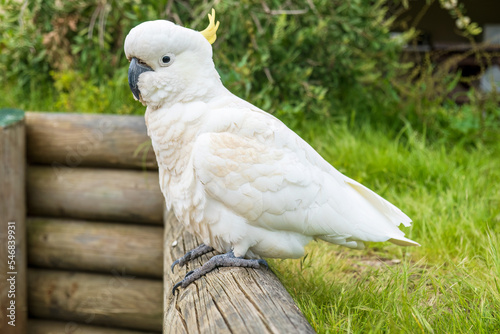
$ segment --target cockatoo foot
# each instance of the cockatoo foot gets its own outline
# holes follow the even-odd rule
[[[178,259],[174,261],[172,265],[171,266],[171,270],[173,274],[174,270],[174,269],[177,264],[181,267],[185,265],[188,262],[194,259],[212,251],[215,249],[211,247],[204,244],[199,245],[199,246],[192,250],[187,252],[185,255]]]
[[[268,265],[266,261],[262,259],[246,259],[238,257],[235,257],[233,251],[227,252],[229,253],[214,256],[200,267],[194,270],[187,273],[183,280],[175,284],[171,292],[175,295],[176,290],[180,287],[185,288],[190,284],[208,273],[219,267],[248,267],[258,269],[262,264],[268,269]]]

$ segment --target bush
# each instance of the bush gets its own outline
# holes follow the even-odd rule
[[[314,1],[314,8],[311,1],[299,1],[286,9],[272,11],[252,2],[228,2],[220,9],[221,16],[231,28],[222,35],[217,52],[219,67],[224,80],[233,91],[273,112],[323,116],[336,115],[345,111],[343,106],[348,105],[355,107],[372,104],[384,99],[385,82],[400,68],[399,59],[402,41],[390,38],[389,31],[391,20],[385,18],[387,11],[383,8],[384,1],[367,2],[361,0],[347,1]],[[267,7],[280,9],[280,1],[272,1]]]
[[[398,57],[402,42],[389,37],[390,19],[385,18],[384,0],[372,2],[357,0],[347,2],[339,0],[310,1],[302,0],[283,6],[280,1],[233,1],[223,1],[217,5],[217,16],[221,23],[219,38],[215,45],[215,62],[226,85],[236,94],[252,101],[266,110],[283,114],[320,115],[335,115],[348,98],[351,104],[370,104],[373,98],[382,99],[384,82],[399,66]],[[164,18],[201,30],[207,23],[206,14],[211,7],[206,3],[187,7],[186,2],[148,1],[101,1],[75,2],[35,0],[25,4],[15,0],[8,0],[0,21],[2,54],[0,60],[7,80],[13,80],[25,88],[31,84],[37,86],[62,75],[50,76],[51,72],[76,71],[84,79],[95,85],[106,83],[118,72],[126,71],[127,62],[122,51],[124,37],[132,27],[145,20]]]
[[[214,60],[224,83],[232,92],[291,123],[300,123],[306,118],[341,118],[355,124],[368,121],[396,131],[407,125],[433,139],[470,142],[497,138],[500,123],[496,97],[491,101],[474,91],[469,92],[472,103],[462,107],[455,105],[449,95],[462,76],[437,69],[427,61],[418,66],[401,61],[401,48],[415,33],[411,29],[397,38],[391,38],[390,28],[394,18],[385,7],[406,1],[376,0],[372,1],[356,0],[292,0],[284,4],[280,1],[225,0],[216,5],[217,17],[221,24],[214,47]],[[27,2],[5,0],[0,15],[0,69],[5,75],[0,80],[3,85],[13,90],[7,100],[12,106],[90,112],[142,113],[144,108],[133,100],[126,81],[128,63],[123,54],[123,40],[131,28],[145,20],[164,19],[198,30],[204,29],[212,2],[196,2],[157,0],[96,0],[86,1],[35,0]],[[454,5],[449,10],[452,17],[463,17],[464,5]],[[463,29],[465,34],[475,33],[479,29],[473,22]],[[40,98],[45,100],[34,104],[29,101]],[[445,0],[440,0],[443,6],[449,6]]]
[[[123,54],[123,40],[131,27],[155,16],[165,6],[161,2],[151,1],[141,4],[137,1],[104,1],[100,0],[86,1],[37,0],[23,2],[15,0],[5,0],[0,15],[0,47],[2,51],[0,58],[1,69],[6,75],[5,79],[14,81],[25,89],[28,83],[42,84],[51,80],[51,71],[62,72],[70,70],[81,72],[86,79],[96,83],[105,82],[117,71],[122,70],[126,63]]]

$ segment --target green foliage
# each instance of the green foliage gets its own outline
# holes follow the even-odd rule
[[[403,81],[399,78],[391,80],[392,87],[396,90],[398,99],[397,108],[392,109],[392,113],[386,113],[394,118],[399,117],[406,127],[410,127],[431,139],[453,144],[460,143],[475,145],[479,143],[494,142],[499,140],[500,114],[499,102],[500,98],[496,91],[485,93],[475,88],[471,88],[464,93],[454,93],[455,89],[462,79],[461,72],[452,73],[447,66],[439,67],[431,63],[427,56],[423,64],[415,67],[408,73]],[[454,101],[461,95],[470,102],[460,105]]]
[[[136,103],[133,98],[128,87],[126,72],[118,73],[106,82],[96,85],[84,79],[82,73],[70,70],[63,72],[51,72],[54,82],[54,86],[57,93],[57,98],[54,104],[54,109],[62,111],[75,111],[95,113],[109,113],[110,110],[117,114],[139,114],[144,112],[144,107],[140,104]]]
[[[389,35],[390,19],[386,19],[385,1],[381,0],[368,4],[362,0],[344,1],[295,1],[284,6],[280,1],[233,1],[223,1],[217,5],[217,17],[222,22],[215,47],[215,61],[226,85],[237,94],[272,112],[306,115],[314,114],[322,116],[336,115],[339,107],[345,103],[367,105],[374,99],[383,99],[385,82],[400,67],[398,57],[403,40],[391,39]],[[206,2],[191,6],[183,2],[151,1],[103,1],[73,2],[37,0],[24,4],[14,0],[6,0],[8,10],[0,14],[1,47],[5,50],[0,58],[9,81],[15,80],[22,89],[30,89],[26,85],[36,85],[66,76],[57,72],[74,71],[79,79],[96,86],[108,83],[117,71],[126,72],[127,63],[122,51],[124,37],[132,27],[145,20],[167,18],[201,30],[207,22],[206,15],[212,4]],[[56,106],[68,106],[69,100]],[[83,93],[88,94],[91,87],[86,87]]]
[[[166,1],[147,1],[141,2],[132,0],[124,1],[78,1],[38,0],[30,1],[4,0],[0,15],[0,47],[2,51],[0,61],[7,80],[14,80],[22,89],[27,89],[28,84],[37,85],[51,80],[50,71],[65,71],[70,70],[81,72],[83,78],[94,84],[107,81],[116,71],[123,70],[127,62],[124,58],[122,49],[125,36],[132,27],[143,21],[154,18],[165,7]]]
[[[280,1],[269,1],[264,9],[261,4],[250,1],[228,1],[218,7],[220,16],[231,29],[221,35],[220,41],[216,44],[215,59],[224,81],[232,91],[272,112],[297,116],[312,115],[327,116],[338,115],[344,104],[363,107],[384,99],[384,82],[400,68],[399,55],[403,40],[391,39],[389,35],[390,20],[385,19],[384,1],[378,1],[369,5],[363,1],[328,1],[314,1],[316,2],[297,1],[285,9],[272,11],[268,8],[281,8]],[[224,24],[220,27],[224,32]]]
[[[460,3],[456,0],[439,0],[441,7],[447,10],[452,18],[456,19],[455,24],[457,28],[461,30],[461,34],[467,37],[471,37],[475,35],[479,35],[482,31],[482,28],[476,23],[471,21],[469,17],[465,16],[466,12],[464,4]]]
[[[38,12],[38,8],[35,3],[33,7],[18,1],[4,1],[0,11],[0,71],[5,74],[0,78],[0,83],[5,84],[15,81],[19,87],[24,87],[28,89],[36,89],[37,85],[43,82],[47,77],[50,66],[46,59],[46,52],[42,45],[42,37],[38,32],[38,28],[35,23],[35,18]]]
[[[451,94],[462,78],[460,73],[452,74],[453,63],[438,67],[427,58],[415,63],[401,61],[401,49],[415,33],[412,29],[395,38],[389,34],[393,19],[386,7],[401,3],[404,8],[408,1],[316,0],[277,1],[227,0],[216,4],[217,18],[221,23],[214,47],[214,60],[225,85],[237,95],[293,124],[309,119],[349,119],[351,124],[371,123],[377,126],[389,124],[392,129],[409,127],[431,140],[439,140],[450,143],[463,142],[474,145],[499,140],[500,118],[495,94],[485,95],[473,90],[466,93],[470,104],[457,106]],[[215,3],[207,0],[195,3],[183,1],[117,0],[66,1],[52,0],[38,0],[30,1],[4,0],[0,14],[0,70],[5,74],[0,80],[9,92],[0,98],[0,105],[23,108],[80,112],[143,113],[144,107],[133,101],[126,82],[127,62],[122,51],[124,38],[132,27],[146,20],[167,19],[200,31],[207,25],[207,14]],[[469,36],[479,31],[466,15],[464,5],[454,0],[438,0],[457,22],[463,34]]]

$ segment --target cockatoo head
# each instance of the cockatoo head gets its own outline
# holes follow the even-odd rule
[[[124,46],[125,54],[130,63],[128,74],[129,84],[135,98],[149,107],[156,109],[164,105],[203,99],[216,86],[221,85],[219,76],[215,69],[212,57],[212,49],[211,44],[216,40],[216,32],[220,22],[215,23],[215,13],[212,9],[212,15],[209,14],[210,24],[204,31],[200,32],[179,26],[166,20],[148,21],[133,28],[126,37]]]

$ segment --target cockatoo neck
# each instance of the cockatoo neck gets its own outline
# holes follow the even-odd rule
[[[178,103],[187,103],[195,101],[208,102],[215,96],[219,95],[226,90],[221,82],[220,77],[212,62],[203,67],[203,71],[198,71],[191,73],[187,72],[182,75],[171,75],[171,72],[166,71],[163,73],[144,73],[139,80],[139,86],[141,94],[141,102],[152,109],[167,108]]]

